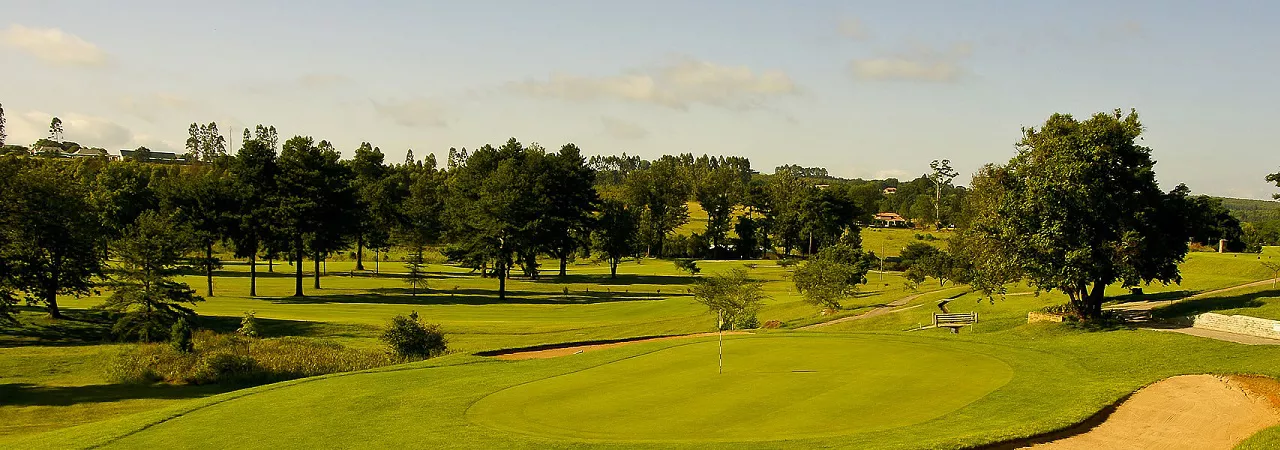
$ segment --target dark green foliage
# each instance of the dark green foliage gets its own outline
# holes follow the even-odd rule
[[[188,161],[198,161],[206,163],[212,163],[226,157],[226,139],[219,131],[216,123],[203,124],[191,123],[188,130],[189,134],[186,144],[187,153],[186,157]]]
[[[237,214],[242,207],[234,185],[224,169],[203,165],[183,167],[179,175],[166,178],[159,188],[161,199],[161,209],[171,213],[174,220],[192,233],[191,237],[198,249],[199,254],[193,260],[193,265],[202,271],[206,278],[206,296],[214,297],[213,284],[213,271],[222,267],[221,261],[214,252],[214,245],[227,238],[238,225]]]
[[[618,265],[624,257],[634,254],[638,221],[633,212],[622,202],[607,200],[602,203],[598,216],[595,221],[596,226],[593,236],[594,246],[608,262],[610,266],[611,278],[616,278]]]
[[[170,342],[172,347],[176,350],[182,353],[190,353],[194,351],[194,345],[192,337],[193,332],[191,326],[185,318],[180,318],[172,327],[170,331]]]
[[[1152,282],[1180,282],[1178,266],[1187,252],[1188,227],[1184,214],[1189,209],[1185,186],[1163,194],[1156,183],[1151,150],[1136,143],[1143,130],[1136,113],[1124,115],[1118,110],[1113,114],[1098,114],[1082,122],[1062,113],[1051,116],[1040,129],[1026,128],[1017,154],[1007,165],[986,167],[974,181],[975,208],[961,237],[951,244],[957,255],[974,264],[976,285],[987,292],[1022,276],[1039,289],[1064,291],[1081,317],[1100,318],[1105,286],[1118,282],[1129,288]]]
[[[734,268],[724,273],[702,278],[691,289],[697,301],[708,307],[709,311],[719,319],[719,329],[737,329],[754,328],[758,326],[757,314],[765,297],[761,282],[749,278],[745,270]]]
[[[276,194],[276,180],[278,173],[276,146],[278,136],[275,128],[258,125],[251,136],[249,129],[245,130],[241,148],[230,165],[229,172],[231,195],[235,200],[227,236],[233,245],[236,256],[250,259],[250,297],[256,296],[257,259],[261,253],[274,254],[280,247],[272,226],[274,209],[269,202],[278,198]]]
[[[833,309],[841,309],[841,301],[857,293],[857,285],[866,283],[866,275],[869,271],[873,257],[866,254],[860,249],[841,244],[837,244],[819,251],[817,255],[795,270],[793,279],[798,291],[802,293],[807,301],[822,308]]]
[[[677,269],[688,273],[691,275],[697,275],[701,269],[696,265],[696,260],[692,259],[677,259],[673,260],[674,264]]]
[[[355,221],[356,200],[350,185],[350,171],[339,162],[340,154],[324,141],[316,145],[311,137],[296,136],[286,141],[278,160],[279,171],[276,184],[273,234],[279,235],[279,245],[293,256],[295,267],[295,296],[302,296],[302,266],[305,255],[310,254],[317,269],[320,261],[325,255],[345,248]],[[315,288],[319,288],[320,271],[315,270]]]
[[[94,280],[103,271],[103,256],[99,249],[101,235],[93,213],[82,188],[74,183],[75,175],[65,170],[74,167],[53,161],[2,157],[0,161],[1,186],[4,192],[0,228],[4,235],[0,242],[0,258],[7,273],[1,274],[10,294],[19,291],[25,292],[29,301],[44,302],[52,318],[60,317],[56,295],[84,295],[90,293]]]
[[[595,173],[586,164],[579,148],[573,144],[566,144],[556,153],[546,155],[547,170],[541,173],[536,184],[537,195],[543,203],[541,207],[543,211],[539,223],[538,239],[545,252],[559,261],[559,275],[565,276],[569,259],[576,251],[588,245],[592,224],[592,214],[600,200],[594,187]]]
[[[713,257],[719,258],[726,243],[726,238],[735,206],[741,203],[746,193],[746,187],[751,175],[750,163],[744,158],[712,158],[705,155],[696,160],[693,166],[693,180],[695,197],[708,216],[705,235],[710,244]]]
[[[688,210],[686,202],[690,199],[691,188],[688,171],[691,163],[669,155],[652,162],[648,167],[631,172],[626,179],[623,191],[628,205],[636,213],[640,244],[644,247],[646,256],[653,254],[663,255],[663,244],[670,233],[688,220]],[[692,155],[688,155],[688,159],[693,160]]]
[[[767,236],[759,225],[760,221],[751,217],[744,216],[739,218],[734,227],[735,233],[738,237],[734,241],[735,250],[739,258],[744,259],[755,259],[760,257],[763,244],[762,242],[767,240]]]
[[[1220,238],[1227,240],[1225,251],[1236,252],[1243,251],[1246,245],[1242,228],[1240,221],[1223,205],[1222,199],[1203,195],[1187,197],[1188,210],[1183,214],[1189,227],[1188,236],[1190,241],[1217,249]]]
[[[434,357],[444,353],[447,348],[447,339],[438,324],[425,324],[420,321],[416,311],[407,316],[395,316],[381,336],[381,340],[397,355],[403,358],[418,359]]]
[[[173,279],[178,273],[180,263],[185,253],[193,248],[189,230],[165,215],[150,210],[139,216],[132,230],[116,244],[116,251],[121,261],[120,282],[101,308],[122,313],[112,330],[118,338],[152,342],[171,340],[170,331],[178,321],[195,321],[195,312],[187,306],[201,300],[186,284]]]

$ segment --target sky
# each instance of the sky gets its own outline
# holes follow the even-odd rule
[[[1280,26],[1280,2],[1264,1],[900,1],[749,0],[623,1],[224,1],[218,2],[5,0],[0,3],[0,103],[5,108],[10,143],[27,144],[46,136],[51,116],[64,120],[66,138],[88,146],[182,151],[190,122],[215,122],[239,144],[241,129],[262,123],[276,126],[283,136],[307,135],[329,140],[348,157],[363,140],[381,148],[390,161],[402,161],[407,150],[444,156],[450,147],[473,148],[514,138],[553,149],[572,141],[587,154],[630,154],[648,158],[685,152],[745,156],[763,173],[783,164],[824,167],[837,177],[918,177],[934,159],[951,159],[963,185],[982,164],[1008,162],[1023,127],[1039,125],[1056,111],[1083,118],[1097,112],[1136,108],[1146,128],[1142,143],[1152,148],[1159,180],[1166,190],[1185,182],[1195,193],[1263,199],[1280,190],[1262,179],[1280,166],[1273,130],[1280,121]]]

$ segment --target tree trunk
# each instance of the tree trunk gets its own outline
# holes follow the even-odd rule
[[[301,239],[296,240],[295,263],[295,297],[303,297],[303,281],[302,262],[303,252]]]
[[[313,258],[314,270],[314,289],[321,289],[320,281],[321,275],[321,254],[317,251]]]
[[[505,266],[502,262],[496,264],[497,271],[497,275],[499,279],[499,300],[504,302],[505,298],[506,269]]]
[[[206,241],[206,257],[204,262],[206,271],[207,291],[207,297],[214,297],[213,280],[213,266],[212,245],[212,241]]]
[[[1105,299],[1105,283],[1097,282],[1091,292],[1089,292],[1086,304],[1088,311],[1087,317],[1096,319],[1102,317],[1102,305]]]
[[[560,256],[559,275],[561,277],[567,276],[567,270],[566,272],[567,264],[567,254],[565,254]]]
[[[611,279],[616,279],[617,272],[617,268],[620,262],[620,258],[610,258]]]
[[[54,319],[59,319],[63,318],[57,303],[56,293],[57,288],[45,291],[45,302],[47,305],[49,318]]]
[[[274,273],[274,259],[272,258],[268,258],[269,272],[270,273]]]
[[[359,236],[357,240],[356,265],[356,270],[365,270],[362,262],[363,250],[363,236]]]
[[[380,249],[376,249],[375,252],[375,275],[379,275],[380,273],[380,266],[381,256]]]
[[[251,254],[249,258],[250,272],[250,280],[249,297],[256,297],[256,251],[255,254]]]

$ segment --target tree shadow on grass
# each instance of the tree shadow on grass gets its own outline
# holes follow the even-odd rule
[[[135,399],[186,399],[209,396],[238,389],[238,386],[205,385],[201,386],[187,385],[151,384],[110,384],[79,386],[46,386],[27,383],[0,384],[0,405],[11,406],[67,406],[85,403],[101,403]]]
[[[381,288],[366,294],[342,294],[299,297],[284,297],[272,299],[273,303],[286,304],[368,303],[423,305],[484,305],[507,304],[544,304],[548,305],[589,304],[632,301],[659,300],[675,296],[687,296],[685,292],[657,294],[648,292],[607,291],[571,291],[568,295],[561,292],[549,292],[509,290],[505,299],[499,300],[496,290],[484,289],[420,289],[415,296],[410,288]]]
[[[569,274],[561,276],[554,272],[541,274],[540,280],[526,280],[535,283],[560,284],[587,284],[610,285],[632,285],[636,284],[655,285],[691,285],[697,280],[693,277],[687,276],[618,274],[617,278],[611,278],[609,274]]]
[[[21,306],[17,317],[19,324],[0,323],[0,347],[94,345],[112,341],[110,331],[116,317],[110,312],[99,310],[84,310],[66,309],[62,310],[63,319],[48,319],[44,308]]]
[[[1162,318],[1173,318],[1191,316],[1203,313],[1232,309],[1249,308],[1259,308],[1266,304],[1261,298],[1274,297],[1280,297],[1280,290],[1271,289],[1262,291],[1231,296],[1202,298],[1182,301],[1170,305],[1157,308],[1152,311],[1154,316]]]
[[[1173,291],[1161,292],[1157,293],[1129,294],[1109,298],[1107,302],[1113,302],[1119,304],[1134,302],[1153,301],[1174,301],[1194,295],[1197,291],[1185,290],[1177,290]]]
[[[378,334],[378,328],[365,325],[322,322],[256,318],[259,337],[266,338],[293,336],[325,338],[358,338],[373,337]],[[197,323],[198,328],[211,330],[218,333],[233,333],[240,328],[242,318],[229,316],[199,316]]]

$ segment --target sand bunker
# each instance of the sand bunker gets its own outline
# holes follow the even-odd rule
[[[1082,434],[1032,447],[1049,450],[1090,449],[1230,449],[1257,432],[1280,423],[1280,382],[1266,377],[1194,375],[1169,378],[1141,389],[1123,403],[1100,425]]]
[[[715,336],[717,332],[709,332],[686,335],[644,338],[597,344],[590,344],[538,350],[520,351],[496,355],[496,359],[511,360],[538,359],[551,358],[604,349],[643,342],[647,342],[698,337]],[[722,334],[727,335],[750,334],[742,331],[729,331]]]

